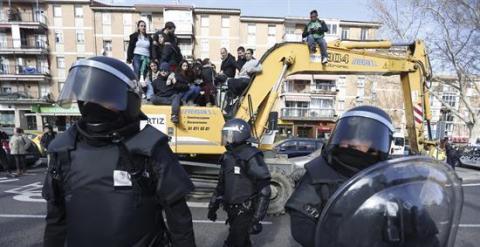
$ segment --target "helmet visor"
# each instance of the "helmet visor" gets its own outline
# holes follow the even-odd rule
[[[221,144],[224,146],[228,144],[234,143],[234,130],[227,129],[227,130],[224,129],[223,131],[222,129]]]
[[[368,153],[382,152],[388,154],[391,142],[391,138],[392,132],[388,127],[378,121],[372,119],[361,117],[347,117],[341,119],[338,121],[333,134],[329,141],[329,146],[337,146],[356,149],[363,152]]]
[[[78,66],[71,69],[65,82],[61,93],[58,100],[58,104],[62,107],[69,107],[71,103],[75,103],[79,101],[91,102],[96,103],[108,109],[122,111],[126,109],[127,103],[127,96],[128,86],[124,83],[118,83],[119,79],[115,76],[105,71],[95,68],[84,66]]]

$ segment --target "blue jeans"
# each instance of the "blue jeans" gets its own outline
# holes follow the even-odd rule
[[[187,101],[191,100],[195,100],[198,96],[200,93],[201,89],[198,85],[192,84],[191,86],[190,84],[189,90],[185,92],[182,98],[182,100]]]
[[[139,54],[134,54],[133,61],[132,60],[134,71],[137,77],[137,79],[140,79],[140,77],[143,73],[144,78],[146,75],[148,64],[150,59],[146,56],[138,55]]]
[[[154,93],[154,92],[153,88],[152,83],[151,81],[147,81],[147,86],[146,97],[148,100],[151,99],[151,98]]]
[[[317,43],[318,43],[320,47],[321,53],[322,58],[328,57],[327,48],[327,44],[324,38],[314,38],[313,34],[311,34],[307,36],[307,41],[309,49],[312,50],[314,49]]]

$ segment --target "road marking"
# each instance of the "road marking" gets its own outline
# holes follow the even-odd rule
[[[460,224],[459,227],[468,228],[475,228],[480,227],[480,224]]]
[[[0,214],[0,218],[44,218],[47,216],[45,215],[35,215],[17,214]],[[225,221],[217,221],[213,222],[209,220],[193,220],[193,223],[202,223],[221,224],[225,224]],[[262,224],[267,225],[271,225],[274,223],[267,221],[261,221]]]
[[[15,214],[0,214],[0,218],[44,218],[47,216],[43,215],[31,215]]]
[[[187,204],[189,207],[198,208],[208,208],[209,203],[205,202],[187,202]]]
[[[462,184],[463,187],[469,187],[480,186],[480,183],[476,183],[472,184]]]
[[[0,183],[4,183],[11,182],[19,180],[20,179],[14,178],[12,178],[10,179],[6,177],[0,177]]]
[[[42,197],[42,190],[43,186],[41,182],[38,182],[34,183],[15,188],[4,192],[9,193],[16,194],[18,194],[13,197],[14,200],[26,202],[45,202],[45,201]]]

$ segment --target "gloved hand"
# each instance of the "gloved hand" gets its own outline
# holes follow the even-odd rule
[[[249,229],[249,233],[255,235],[260,233],[263,229],[263,227],[261,223],[257,220],[253,220],[251,224]]]
[[[216,221],[217,217],[217,212],[216,214],[217,209],[213,208],[209,208],[207,216],[208,219],[214,222]]]

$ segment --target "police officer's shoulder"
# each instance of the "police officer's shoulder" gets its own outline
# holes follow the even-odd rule
[[[133,153],[139,154],[151,157],[153,156],[155,149],[166,144],[168,145],[168,136],[163,133],[154,127],[147,124],[144,129],[137,134],[125,142],[128,149]]]
[[[243,160],[248,161],[253,157],[257,155],[261,155],[261,157],[263,157],[263,153],[257,148],[250,145],[243,145],[241,149],[238,150],[238,156]]]
[[[318,194],[316,186],[312,183],[312,179],[310,174],[306,173],[302,178],[300,182],[293,193],[290,197],[285,206],[287,212],[294,210],[304,215],[313,220],[316,220],[318,216],[314,213],[314,209],[315,205],[321,205],[322,200]]]
[[[62,133],[56,135],[54,139],[51,142],[48,147],[48,152],[51,153],[66,151],[75,149],[75,146],[77,134],[77,129],[76,125],[74,125],[71,127],[66,131]]]
[[[341,174],[337,172],[328,165],[323,155],[320,155],[305,165],[306,173],[310,178],[312,184],[327,183],[334,183],[346,181],[346,177],[342,176]]]

